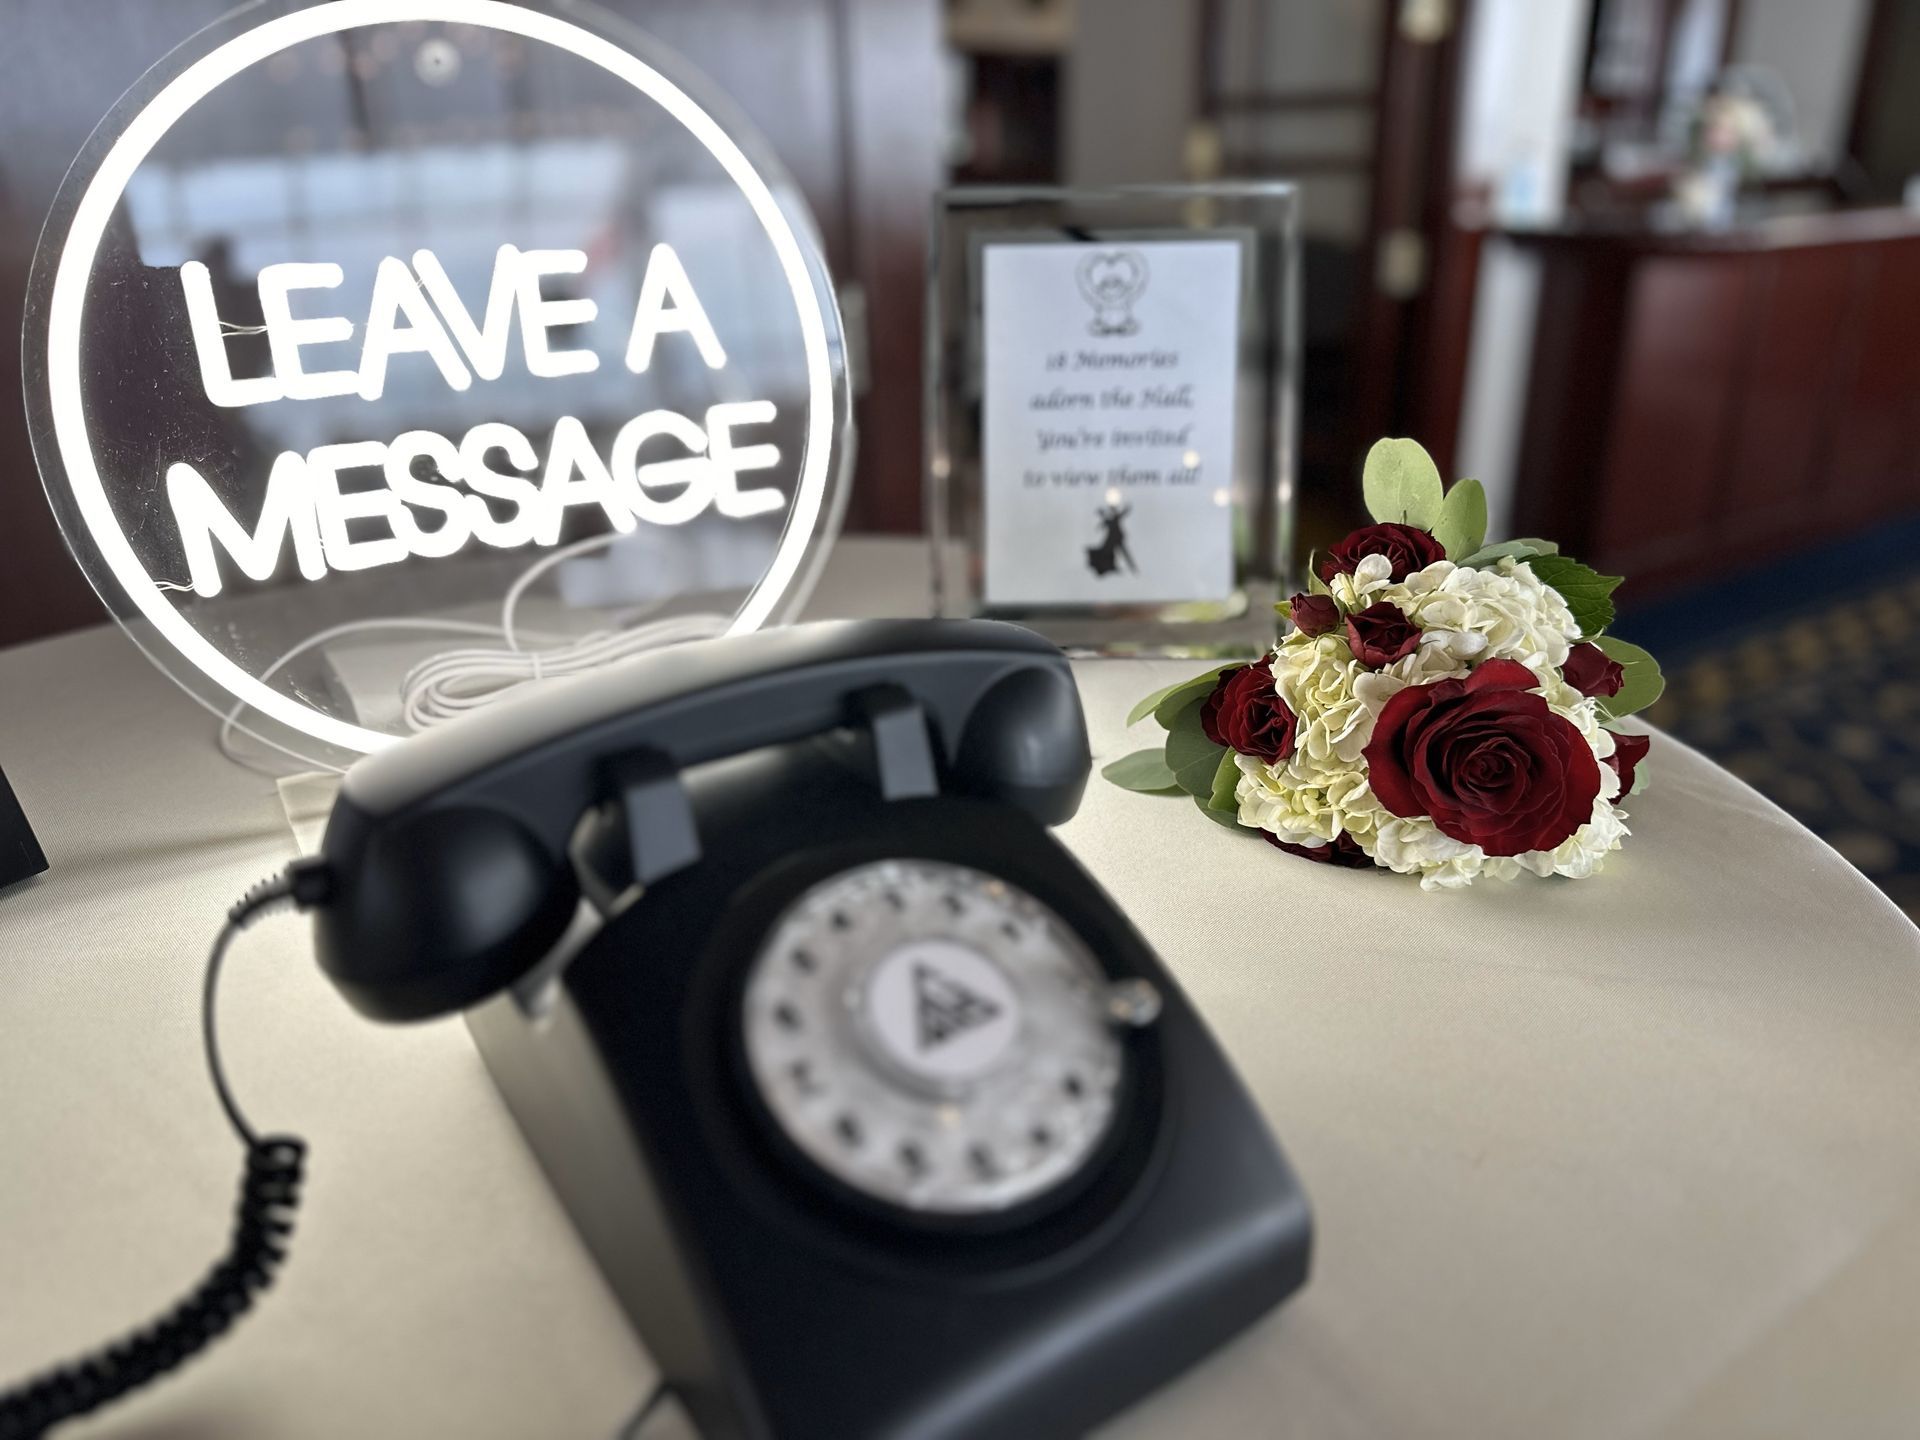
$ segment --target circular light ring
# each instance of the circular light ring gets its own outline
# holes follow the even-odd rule
[[[728,634],[751,631],[763,624],[795,577],[819,519],[827,487],[835,403],[825,320],[803,250],[771,190],[732,138],[682,90],[631,52],[570,22],[502,0],[330,0],[263,24],[219,46],[164,85],[128,123],[92,176],[75,210],[56,269],[49,311],[47,363],[50,411],[67,484],[101,556],[133,604],[184,659],[249,707],[314,738],[362,753],[384,748],[400,738],[317,713],[249,674],[213,646],[165,599],[121,531],[101,481],[84,415],[80,365],[82,313],[98,246],[133,172],[177,121],[227,79],[284,49],[327,34],[377,24],[429,21],[482,26],[553,45],[606,70],[654,100],[697,138],[743,192],[773,246],[796,302],[808,374],[809,400],[805,456],[789,519],[771,563],[730,625]]]

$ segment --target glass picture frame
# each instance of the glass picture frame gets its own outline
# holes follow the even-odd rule
[[[1297,473],[1299,258],[1297,188],[1285,180],[1128,187],[955,187],[936,196],[929,265],[927,386],[928,504],[935,614],[1017,620],[1081,654],[1237,655],[1262,652],[1276,636],[1275,603],[1291,591]]]

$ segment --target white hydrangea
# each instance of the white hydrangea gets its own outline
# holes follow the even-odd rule
[[[1296,635],[1278,649],[1272,667],[1277,692],[1296,718],[1295,749],[1323,765],[1334,760],[1350,765],[1357,761],[1370,735],[1375,715],[1355,693],[1355,682],[1368,673],[1351,655],[1345,639],[1333,632],[1313,639]]]
[[[1350,765],[1318,766],[1300,752],[1272,766],[1247,755],[1235,756],[1241,774],[1235,790],[1240,824],[1266,830],[1288,843],[1313,844],[1329,843],[1345,832],[1363,844],[1385,813],[1373,794],[1362,768]]]
[[[1386,592],[1391,585],[1391,562],[1385,555],[1362,556],[1351,574],[1337,574],[1327,583],[1332,596],[1345,612],[1361,610],[1381,599],[1387,598]]]
[[[1608,789],[1617,794],[1620,783],[1610,767],[1602,767],[1603,791],[1596,799],[1592,819],[1551,853],[1551,873],[1578,879],[1587,878],[1602,869],[1607,855],[1620,848],[1622,841],[1629,833],[1624,814],[1612,804]]]
[[[1296,747],[1319,764],[1359,762],[1380,712],[1395,693],[1407,686],[1465,674],[1469,668],[1440,647],[1423,644],[1414,654],[1382,670],[1372,670],[1355,659],[1342,632],[1330,632],[1316,638],[1293,634],[1274,653],[1272,668],[1277,692],[1297,718]]]
[[[1461,888],[1475,880],[1489,862],[1481,847],[1460,842],[1443,834],[1430,818],[1388,816],[1376,826],[1371,853],[1377,863],[1398,873],[1418,875],[1425,890]]]
[[[1556,849],[1502,857],[1488,856],[1480,846],[1467,844],[1444,835],[1429,817],[1384,816],[1374,828],[1368,849],[1378,863],[1399,873],[1419,875],[1423,890],[1459,889],[1479,878],[1512,879],[1525,872],[1542,877],[1557,874],[1581,880],[1597,873],[1629,833],[1624,816],[1604,794],[1613,772],[1603,766],[1603,793],[1595,800],[1592,817]]]
[[[1486,569],[1462,567],[1441,560],[1408,575],[1402,583],[1368,590],[1368,602],[1386,598],[1402,608],[1424,631],[1423,642],[1439,646],[1459,662],[1477,664],[1492,658],[1512,659],[1542,674],[1562,667],[1581,631],[1561,595],[1536,577],[1530,566],[1507,557]]]

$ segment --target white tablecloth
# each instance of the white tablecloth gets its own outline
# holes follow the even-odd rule
[[[1159,948],[1234,1055],[1307,1183],[1319,1219],[1315,1278],[1291,1305],[1111,1427],[1112,1437],[1913,1437],[1920,1426],[1920,933],[1804,828],[1700,756],[1661,738],[1650,755],[1655,787],[1633,803],[1634,837],[1603,878],[1424,894],[1408,880],[1297,863],[1167,801],[1095,784],[1063,836]],[[114,1334],[175,1298],[223,1247],[238,1158],[201,1070],[195,1003],[206,946],[227,903],[292,853],[275,787],[216,754],[209,720],[110,628],[0,654],[0,756],[53,861],[50,875],[0,894],[0,1383]],[[652,1372],[518,1138],[461,1024],[378,1028],[352,1015],[313,966],[303,922],[265,921],[238,946],[224,996],[230,1067],[254,1116],[312,1140],[311,1183],[290,1265],[252,1319],[182,1374],[71,1433],[152,1437],[609,1436],[651,1383]],[[1098,764],[1158,735],[1121,730],[1130,700],[1194,667],[1173,662],[1091,661],[1078,666]],[[817,609],[911,607],[912,549],[846,546]]]

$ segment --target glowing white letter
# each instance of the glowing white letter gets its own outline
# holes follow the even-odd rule
[[[731,432],[733,426],[771,423],[776,417],[776,406],[769,400],[712,405],[705,414],[709,439],[708,451],[723,479],[716,502],[720,513],[736,520],[784,508],[787,499],[775,488],[761,488],[742,492],[737,485],[739,472],[777,467],[781,453],[770,443],[735,446]]]
[[[540,494],[533,482],[523,475],[492,469],[487,463],[488,454],[497,449],[505,453],[507,463],[519,471],[533,470],[538,464],[538,456],[528,438],[516,428],[501,422],[485,422],[470,429],[461,441],[459,454],[465,484],[476,493],[466,499],[473,535],[487,545],[508,550],[531,542],[538,519]],[[508,502],[515,507],[512,518],[503,522],[493,516],[487,497]]]
[[[187,261],[180,269],[190,328],[198,359],[205,392],[215,406],[231,408],[281,399],[285,394],[275,377],[267,376],[233,380],[207,265],[198,261]]]
[[[376,273],[358,378],[358,390],[362,399],[377,400],[382,396],[389,361],[394,354],[427,352],[453,390],[465,391],[473,379],[442,323],[406,264],[393,256],[383,257]],[[398,322],[404,317],[406,324],[403,330]]]
[[[585,270],[588,259],[582,250],[536,250],[519,253],[517,264],[519,275],[518,292],[523,344],[527,365],[532,374],[547,379],[597,370],[600,357],[590,350],[552,350],[547,332],[552,326],[589,324],[597,314],[597,303],[587,298],[552,300],[541,297],[540,280],[544,274],[578,274]]]
[[[598,503],[614,527],[625,534],[636,529],[634,516],[623,502],[611,475],[595,449],[580,419],[563,415],[555,426],[541,489],[541,512],[533,534],[537,543],[544,546],[558,542],[565,509],[571,505]]]
[[[354,571],[397,562],[408,557],[408,544],[394,533],[358,541],[350,537],[347,521],[359,519],[381,519],[396,533],[403,505],[395,493],[384,486],[343,493],[338,486],[340,470],[383,466],[387,446],[376,440],[319,446],[309,452],[307,459],[314,501],[327,561],[335,570]]]
[[[692,335],[707,366],[718,371],[726,365],[726,354],[673,247],[663,242],[655,245],[645,270],[625,360],[628,369],[638,374],[648,370],[657,338],[665,332],[684,332]]]
[[[236,521],[193,466],[175,462],[166,473],[167,493],[179,527],[193,591],[208,599],[222,592],[223,582],[214,556],[213,541],[217,539],[243,574],[256,581],[270,580],[280,562],[284,540],[291,533],[298,568],[307,580],[318,580],[327,573],[307,469],[299,453],[288,451],[278,456],[272,466],[259,519],[251,535]]]
[[[359,382],[356,372],[343,370],[305,374],[299,352],[302,345],[338,342],[352,339],[353,324],[339,315],[297,320],[292,314],[288,295],[295,289],[339,287],[344,277],[340,265],[329,263],[312,264],[287,262],[267,266],[259,272],[258,282],[262,311],[276,374],[288,399],[312,399],[357,393]]]
[[[707,436],[696,423],[678,412],[661,409],[645,413],[627,422],[616,435],[611,452],[611,469],[621,494],[634,514],[652,524],[679,525],[703,512],[712,501],[719,483],[715,464],[705,456]],[[656,435],[672,437],[687,447],[691,455],[638,465],[640,446]],[[653,493],[655,487],[684,485],[680,493],[663,499]]]
[[[385,470],[388,486],[404,504],[395,516],[395,530],[413,556],[439,558],[457,552],[473,533],[465,499],[454,486],[461,474],[460,453],[450,440],[430,430],[413,430],[399,435],[386,450]],[[441,511],[445,517],[435,530],[424,530],[409,506]],[[431,481],[413,473],[414,460],[424,457],[432,461],[440,480]]]
[[[415,252],[412,265],[476,374],[486,381],[498,380],[503,372],[519,278],[520,252],[511,244],[501,246],[496,254],[482,327],[476,327],[469,311],[460,299],[439,259],[426,248]]]

